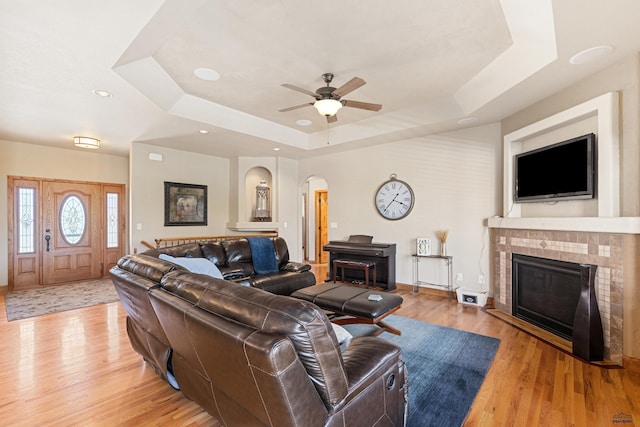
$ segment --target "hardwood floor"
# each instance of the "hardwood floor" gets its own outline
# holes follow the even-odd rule
[[[152,425],[212,426],[219,425],[197,406],[157,377],[131,348],[126,334],[125,314],[118,302],[7,323],[4,296],[0,296],[0,424],[10,426],[61,425],[131,426]],[[586,364],[542,342],[475,307],[461,305],[422,288],[417,296],[410,294],[410,287],[401,285],[396,292],[403,296],[404,304],[397,314],[441,325],[500,338],[501,344],[494,361],[468,416],[465,426],[579,426],[640,425],[640,362],[627,369],[606,369]],[[318,277],[324,277],[322,270],[316,269]]]

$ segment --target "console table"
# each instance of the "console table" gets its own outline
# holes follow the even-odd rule
[[[420,285],[427,285],[441,287],[447,290],[448,297],[452,297],[454,289],[453,288],[453,256],[429,255],[416,255],[412,255],[414,263],[414,285],[412,291],[414,294],[418,292]],[[422,260],[439,260],[444,261],[447,268],[447,284],[442,284],[426,282],[419,279],[419,265]]]

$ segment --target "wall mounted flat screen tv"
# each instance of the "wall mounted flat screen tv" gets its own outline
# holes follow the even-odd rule
[[[527,152],[516,155],[514,172],[515,180],[515,202],[528,202],[595,198],[596,154],[596,138],[594,133],[585,135]]]

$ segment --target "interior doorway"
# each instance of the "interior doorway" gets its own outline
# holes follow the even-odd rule
[[[9,176],[8,181],[9,207],[8,218],[9,266],[9,290],[14,290],[103,277],[125,252],[126,223],[125,218],[125,185]]]
[[[323,248],[328,242],[328,194],[327,190],[317,190],[315,193],[315,209],[316,214],[315,216],[316,220],[315,227],[316,233],[315,242],[316,240],[315,259],[317,264],[323,264],[329,262],[329,254]]]
[[[328,225],[329,207],[328,203],[329,195],[329,191],[327,183],[322,177],[312,176],[305,181],[305,186],[302,192],[303,194],[303,245],[305,261],[314,264],[328,263],[328,254],[322,250],[323,246],[328,243],[329,229]]]

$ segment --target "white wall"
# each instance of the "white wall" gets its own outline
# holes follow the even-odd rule
[[[501,196],[498,190],[501,185],[501,129],[498,123],[421,138],[401,141],[368,148],[318,156],[300,161],[300,175],[303,180],[310,176],[323,177],[327,182],[329,201],[329,223],[337,223],[337,228],[329,228],[329,240],[342,240],[353,234],[374,235],[374,242],[397,243],[396,267],[398,283],[413,283],[413,263],[410,255],[415,252],[415,237],[431,237],[434,244],[434,252],[438,250],[436,230],[449,229],[448,254],[454,256],[454,274],[463,273],[463,286],[479,290],[478,277],[481,271],[488,277],[488,236],[485,219],[499,213]],[[377,212],[374,205],[374,194],[381,183],[387,180],[392,173],[412,186],[416,200],[413,210],[407,218],[397,221],[384,220]],[[420,280],[434,280],[440,282],[446,277],[444,263],[437,263],[422,274]]]
[[[620,216],[640,216],[640,141],[640,54],[634,54],[607,68],[543,100],[516,113],[502,121],[503,136],[608,92],[620,92],[620,130],[619,134],[620,144]]]
[[[132,248],[139,251],[147,249],[140,242],[144,240],[154,245],[154,238],[220,235],[232,234],[225,228],[229,218],[229,160],[222,158],[176,150],[139,143],[133,143],[131,150],[131,190],[130,229]],[[164,226],[164,181],[202,185],[208,186],[208,226]],[[149,160],[149,153],[162,154],[162,161]]]
[[[112,183],[123,184],[128,184],[128,159],[125,157],[101,154],[100,151],[89,151],[72,148],[64,149],[14,142],[0,141],[0,286],[8,286],[8,245],[7,232],[8,228],[7,219],[7,176],[11,175],[16,176]]]

